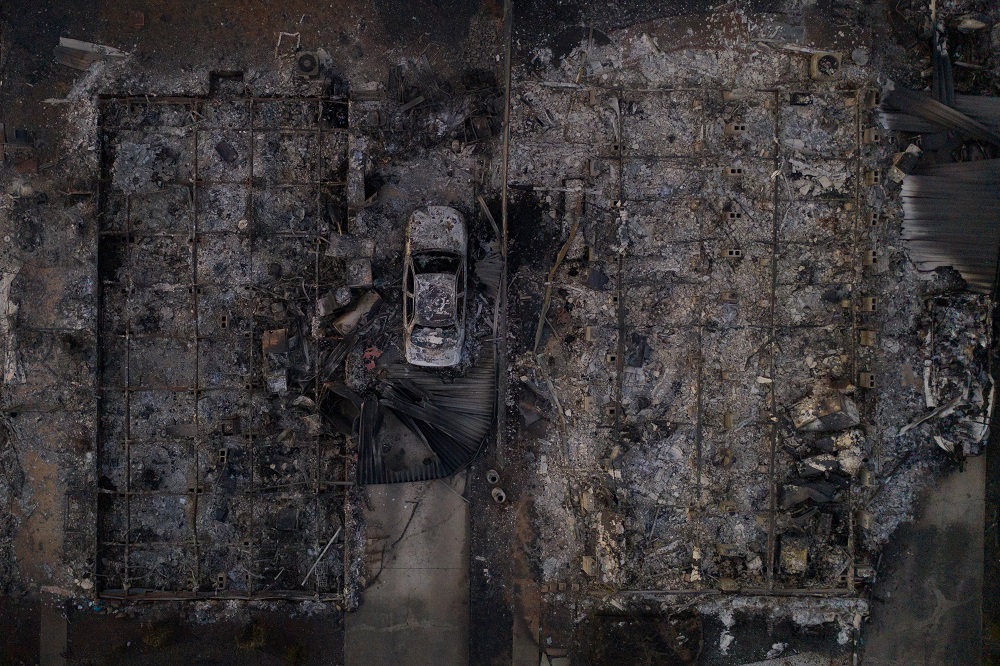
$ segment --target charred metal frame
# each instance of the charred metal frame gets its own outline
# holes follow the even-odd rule
[[[261,448],[280,435],[258,420],[255,405],[267,392],[262,380],[261,317],[252,309],[261,286],[256,282],[258,251],[268,243],[284,243],[310,274],[302,275],[302,287],[313,307],[330,278],[323,261],[322,219],[328,203],[338,207],[346,221],[345,177],[329,176],[323,162],[335,158],[346,164],[346,100],[327,97],[259,97],[237,92],[229,97],[213,95],[170,97],[123,96],[100,99],[99,262],[97,471],[99,480],[95,564],[100,597],[139,600],[242,599],[295,599],[344,600],[349,574],[347,495],[354,471],[346,437],[317,434],[295,448],[305,470],[298,482],[271,486],[263,481]],[[165,184],[187,198],[186,216],[170,216],[171,228],[147,231],[133,211],[134,197],[125,195],[121,211],[112,207],[113,138],[120,132],[178,135],[191,167],[190,179]],[[145,333],[128,312],[151,285],[137,287],[134,262],[142,260],[139,243],[172,247],[189,267],[168,292],[182,304],[170,317],[185,323],[174,332]],[[318,567],[302,580],[298,569],[266,579],[280,563],[282,532],[267,533],[266,508],[283,501],[313,511],[295,563],[305,570],[340,532],[342,569],[328,580]],[[214,464],[228,470],[229,453],[238,447],[246,456],[248,475],[230,495],[247,504],[244,520],[224,542],[215,541],[198,526],[211,519],[212,480],[205,481]],[[312,227],[301,231],[262,233],[255,203],[264,186],[273,190],[303,191],[316,207]],[[184,463],[188,488],[140,489],[132,472],[141,448],[158,440]],[[267,178],[256,144],[269,135],[280,141],[303,136],[305,179]],[[205,228],[201,203],[209,186],[233,187],[245,203],[245,218],[234,229]],[[241,179],[218,178],[199,169],[216,148],[219,135],[238,137],[248,149],[247,174]],[[137,513],[145,503],[158,516],[157,505],[178,508],[184,519],[176,538],[161,541],[137,539],[141,526]],[[218,240],[227,240],[246,258],[244,277],[218,281],[201,269]],[[179,362],[168,349],[178,350],[193,369],[182,381],[138,384],[134,369],[157,359]],[[140,434],[170,401],[186,406],[178,421],[189,426],[167,437],[158,429],[147,439]],[[135,556],[143,550],[174,554],[177,563],[170,572],[144,572]],[[221,310],[248,308],[244,329],[224,331],[230,324],[229,314],[208,324],[218,313],[211,299],[223,297],[233,302]],[[302,335],[312,347],[313,398],[323,395],[316,352],[334,342],[307,331]],[[224,381],[206,382],[205,360],[218,359]],[[213,398],[238,409],[222,419],[210,412]],[[186,120],[182,126],[162,127],[152,120],[168,113]],[[240,122],[211,124],[212,110],[241,118]],[[269,123],[262,114],[267,108],[294,121]],[[246,581],[228,580],[227,572],[242,568]],[[340,127],[324,119],[343,109],[343,121]],[[138,399],[148,397],[144,414],[136,413]],[[153,296],[144,307],[167,308]],[[237,367],[227,367],[222,357],[237,358]],[[124,265],[123,279],[116,279],[115,264]],[[122,321],[115,322],[116,308],[125,308]],[[317,417],[320,399],[309,410]],[[266,568],[268,552],[274,565]]]

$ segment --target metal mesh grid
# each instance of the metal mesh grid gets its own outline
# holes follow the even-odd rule
[[[347,546],[327,553],[321,565],[309,571],[317,556],[346,522],[345,501],[351,471],[345,438],[315,429],[322,390],[318,365],[323,351],[337,343],[311,330],[291,331],[311,353],[312,386],[299,387],[313,402],[291,414],[273,409],[262,371],[261,334],[285,325],[273,306],[278,294],[296,292],[305,319],[314,312],[319,293],[336,277],[323,255],[326,228],[343,220],[347,152],[346,103],[328,98],[267,98],[236,96],[224,98],[107,98],[100,103],[101,167],[99,266],[101,309],[99,328],[99,483],[97,571],[102,596],[141,598],[343,598],[346,581]],[[126,194],[113,186],[116,155],[137,145],[152,146],[156,187]]]

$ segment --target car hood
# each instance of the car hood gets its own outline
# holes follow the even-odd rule
[[[457,280],[455,275],[439,273],[419,274],[415,276],[414,308],[417,326],[440,327],[453,325],[456,320],[456,308]]]
[[[414,211],[409,220],[407,237],[409,252],[413,254],[424,251],[449,251],[465,256],[467,244],[467,235],[463,215],[454,209],[446,206],[428,206]]]

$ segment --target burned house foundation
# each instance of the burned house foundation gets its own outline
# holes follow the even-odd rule
[[[100,470],[98,576],[100,593],[112,597],[344,598],[347,553],[342,540],[326,553],[350,520],[346,505],[351,465],[346,436],[327,427],[320,412],[339,400],[329,384],[343,359],[338,341],[317,335],[312,324],[328,293],[349,285],[348,301],[371,285],[370,275],[348,276],[350,260],[328,258],[329,237],[320,230],[346,220],[347,101],[328,98],[260,98],[219,94],[209,98],[168,99],[110,98],[101,101],[102,173],[98,267],[101,283],[99,464]],[[310,566],[322,550],[323,562]]]
[[[100,8],[101,28],[59,23],[40,58],[27,48],[25,19],[0,17],[0,323],[4,354],[0,429],[0,636],[0,663],[67,663],[514,664],[798,664],[915,663],[974,663],[985,647],[987,531],[992,425],[998,150],[1000,13],[963,1],[923,8],[914,3],[640,3],[628,8],[592,3],[449,3],[431,8],[345,2],[330,10],[296,5],[224,12],[222,0],[190,11]]]

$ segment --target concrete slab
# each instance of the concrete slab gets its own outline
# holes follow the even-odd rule
[[[345,660],[346,666],[444,666],[468,663],[469,617],[469,546],[470,540],[468,504],[463,496],[467,476],[463,472],[450,479],[424,483],[372,486],[367,489],[369,506],[366,517],[368,524],[367,566],[373,582],[365,591],[361,608],[346,618]]]
[[[43,666],[66,666],[67,638],[68,628],[62,605],[56,598],[46,597],[39,608],[40,624],[39,645],[40,649],[39,664]]]
[[[536,642],[516,633],[513,638],[512,657],[512,666],[536,666],[539,662],[539,655],[540,649]]]
[[[940,481],[937,487],[925,492],[917,521],[901,527],[884,556],[894,563],[876,587],[871,624],[866,636],[863,663],[870,666],[885,666],[901,664],[982,664],[982,627],[981,623],[983,580],[985,457],[968,459],[964,473],[954,472]]]

